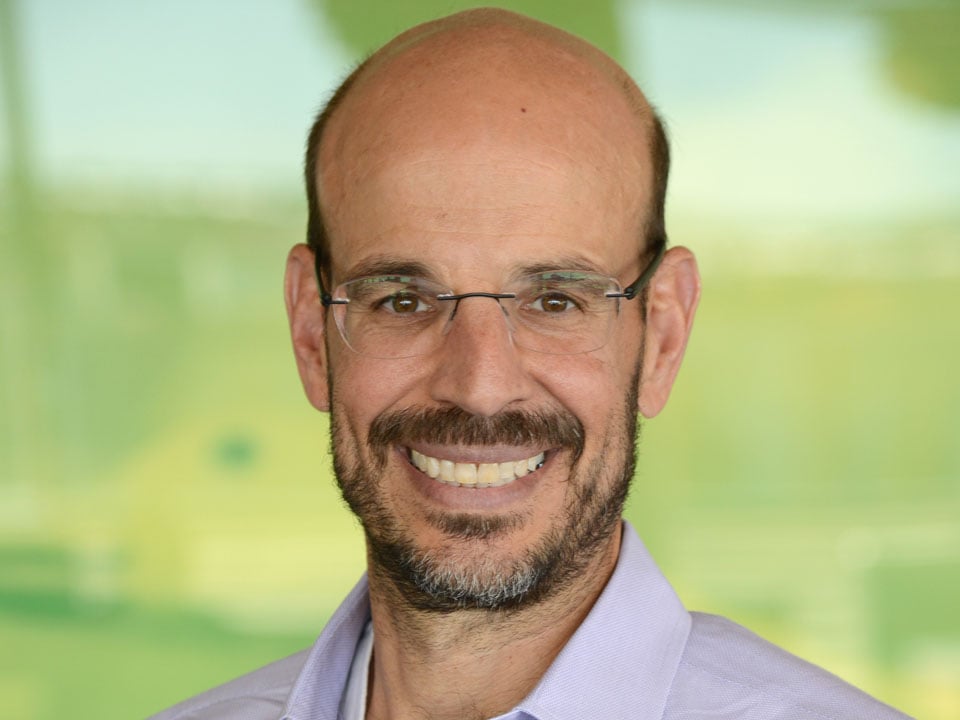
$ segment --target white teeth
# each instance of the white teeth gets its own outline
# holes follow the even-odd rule
[[[477,475],[477,483],[478,487],[484,487],[493,486],[499,484],[500,479],[499,472],[499,465],[495,463],[483,463],[478,466]]]
[[[427,467],[426,458],[427,457],[414,450],[411,450],[411,459],[414,465],[420,470],[425,472]]]
[[[443,482],[451,484],[455,484],[456,482],[454,478],[454,462],[447,460],[439,460],[439,471],[438,478]]]
[[[470,463],[455,463],[454,468],[454,478],[457,483],[461,485],[471,485],[475,486],[477,483],[477,465]]]
[[[443,483],[466,487],[495,487],[507,484],[539,468],[544,463],[544,452],[524,460],[496,463],[456,463],[452,461],[431,457],[410,449],[410,459],[413,465],[429,476]]]

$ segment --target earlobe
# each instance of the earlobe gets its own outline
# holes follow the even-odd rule
[[[683,247],[676,247],[669,250],[651,284],[648,298],[643,371],[637,409],[647,418],[657,415],[665,406],[682,361],[700,297],[701,285],[695,258],[689,250]]]
[[[325,310],[320,301],[314,267],[314,254],[306,244],[298,244],[291,249],[287,259],[284,288],[285,300],[293,347],[299,373],[306,395],[313,406],[322,411],[329,411],[329,392],[327,372],[327,357],[324,339],[325,323]]]

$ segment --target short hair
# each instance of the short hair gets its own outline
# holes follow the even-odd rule
[[[368,62],[369,58],[359,64],[336,89],[316,117],[309,133],[306,148],[304,172],[308,211],[306,242],[314,253],[316,267],[329,272],[330,266],[329,239],[325,226],[319,200],[316,165],[323,134],[334,112],[342,103],[348,92]]]
[[[336,89],[316,117],[309,133],[306,147],[304,171],[308,210],[306,240],[307,244],[315,254],[317,268],[329,273],[330,267],[329,239],[324,222],[322,209],[319,199],[316,166],[324,131],[336,109],[341,105],[348,92],[368,63],[369,58],[359,64]],[[644,243],[640,258],[655,256],[667,243],[665,220],[665,205],[670,163],[669,143],[664,123],[654,108],[650,107],[651,121],[651,133],[650,154],[652,162],[653,188],[643,235]]]

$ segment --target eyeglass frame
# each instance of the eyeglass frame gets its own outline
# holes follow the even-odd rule
[[[611,292],[605,293],[605,297],[613,299],[621,298],[628,301],[637,297],[648,284],[658,269],[666,253],[666,243],[661,243],[654,257],[636,280],[618,293]],[[338,299],[333,297],[326,289],[323,282],[320,255],[314,250],[315,270],[321,303],[325,308],[334,305],[349,305],[349,298]],[[499,300],[516,298],[516,293],[493,293],[477,291],[457,294],[452,293],[437,295],[436,299],[440,301],[453,301],[457,303],[464,298],[473,297],[484,297]],[[338,330],[342,336],[343,331],[338,322]],[[454,305],[454,313],[459,305]]]
[[[666,251],[666,244],[661,244],[652,260],[637,279],[618,293],[605,293],[606,298],[622,298],[626,300],[631,300],[638,296],[645,286],[649,283],[662,261]],[[349,299],[335,299],[326,289],[323,282],[320,255],[314,251],[315,261],[315,270],[321,303],[325,307],[339,304],[346,305],[350,303]],[[457,301],[469,297],[486,297],[496,299],[511,299],[516,297],[516,293],[492,293],[476,291],[467,293],[438,295],[436,299],[446,301]]]

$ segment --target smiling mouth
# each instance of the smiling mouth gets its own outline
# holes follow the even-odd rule
[[[428,456],[410,448],[408,458],[412,464],[425,474],[441,483],[462,487],[479,488],[500,487],[511,483],[543,466],[545,459],[544,451],[526,459],[493,463],[480,463],[458,462]]]

